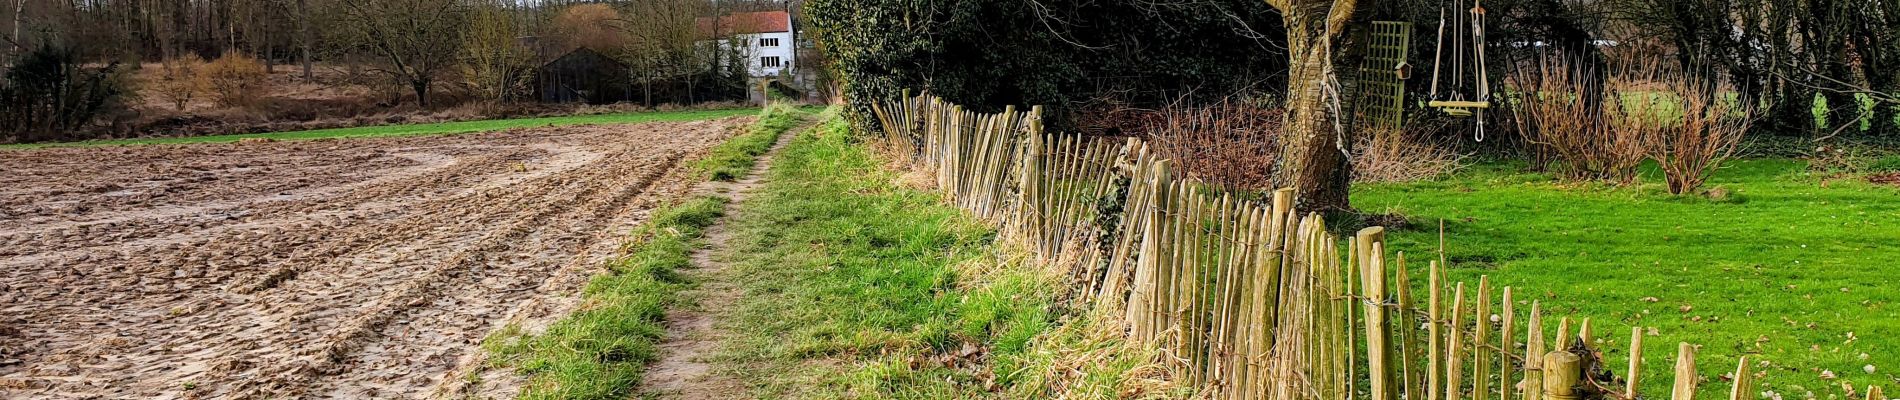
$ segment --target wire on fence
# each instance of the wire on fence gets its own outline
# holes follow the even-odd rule
[[[1589,318],[1573,331],[1571,317],[1560,318],[1553,346],[1547,349],[1541,303],[1532,300],[1524,325],[1519,325],[1514,287],[1495,289],[1487,276],[1472,289],[1445,280],[1441,258],[1428,264],[1423,306],[1410,290],[1411,273],[1402,252],[1388,261],[1384,229],[1370,226],[1343,240],[1328,231],[1321,216],[1296,213],[1293,189],[1277,189],[1263,204],[1183,177],[1142,140],[1100,138],[1044,132],[1040,107],[980,114],[928,95],[912,96],[906,91],[903,98],[873,105],[885,141],[912,155],[917,167],[930,172],[951,201],[999,227],[1007,239],[1021,243],[1042,261],[1070,260],[1079,300],[1120,312],[1128,339],[1157,348],[1172,377],[1198,387],[1212,399],[1293,399],[1566,400],[1589,398],[1636,399],[1643,370],[1641,330],[1633,331],[1626,374],[1615,378],[1594,346]],[[1683,342],[1678,349],[1671,400],[1691,400],[1697,385],[1693,346]],[[1753,400],[1753,381],[1743,357],[1730,389],[1730,400]]]

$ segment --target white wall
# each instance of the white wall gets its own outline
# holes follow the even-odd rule
[[[777,76],[781,70],[793,69],[794,61],[794,39],[791,32],[778,32],[774,33],[734,35],[734,40],[744,41],[743,47],[749,50],[747,55],[749,71],[753,77]],[[779,57],[780,65],[776,67],[766,67],[762,63],[765,57]],[[778,45],[770,47],[762,46],[760,40],[778,38]]]

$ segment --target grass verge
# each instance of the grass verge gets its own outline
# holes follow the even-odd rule
[[[687,121],[739,116],[757,112],[756,108],[738,108],[734,109],[623,113],[588,115],[415,124],[374,126],[246,134],[101,140],[93,141],[13,144],[0,145],[0,149],[25,149],[54,147],[210,143],[234,142],[250,138],[262,138],[276,140],[304,140],[330,138],[353,138],[451,134],[492,131],[527,127]]]
[[[728,272],[745,290],[726,326],[732,334],[719,359],[727,372],[744,376],[757,398],[1036,398],[1050,384],[1045,372],[1064,352],[1045,348],[1043,334],[1067,318],[1052,310],[1060,283],[1046,271],[1027,267],[1020,254],[996,243],[996,232],[931,193],[898,185],[898,174],[851,139],[846,123],[832,119],[796,138],[776,159],[761,193],[739,206],[746,210],[734,222],[736,263]],[[1138,363],[1126,362],[1097,365],[1104,375],[1122,374]],[[1079,334],[1053,342],[1105,346]]]
[[[1392,248],[1410,251],[1413,258],[1435,258],[1437,220],[1445,219],[1450,277],[1470,282],[1489,274],[1494,284],[1515,286],[1530,299],[1543,299],[1547,312],[1592,317],[1606,354],[1613,363],[1625,363],[1631,326],[1645,330],[1646,371],[1667,373],[1677,341],[1703,345],[1696,358],[1700,374],[1714,383],[1735,369],[1738,355],[1749,355],[1763,375],[1760,388],[1796,399],[1811,391],[1821,398],[1843,396],[1842,382],[1864,389],[1869,384],[1894,384],[1900,354],[1900,295],[1891,285],[1900,250],[1900,190],[1855,179],[1826,180],[1797,161],[1782,159],[1735,160],[1714,174],[1708,188],[1723,187],[1727,198],[1667,196],[1654,169],[1647,172],[1641,185],[1626,187],[1562,183],[1547,175],[1522,172],[1522,164],[1481,164],[1441,181],[1356,185],[1352,199],[1361,210],[1405,214],[1415,228],[1391,233]],[[1667,393],[1669,381],[1651,374],[1644,387],[1648,394]],[[1727,384],[1703,384],[1703,395],[1726,395]],[[1423,274],[1415,273],[1414,287],[1423,287]]]
[[[634,234],[626,255],[610,262],[607,272],[591,279],[583,291],[582,307],[537,335],[527,335],[511,325],[486,339],[482,345],[495,365],[510,367],[530,377],[519,398],[528,399],[618,399],[631,397],[648,363],[656,359],[656,346],[665,330],[662,320],[665,309],[679,301],[679,292],[689,285],[676,272],[690,265],[689,253],[701,244],[704,230],[722,216],[726,200],[713,197],[699,197],[656,211],[653,218]]]
[[[725,142],[715,147],[704,157],[693,164],[711,180],[722,181],[731,181],[743,176],[751,170],[757,157],[769,151],[782,134],[804,121],[810,116],[808,112],[784,103],[775,103],[764,108],[759,115],[759,121],[748,128],[748,132]]]

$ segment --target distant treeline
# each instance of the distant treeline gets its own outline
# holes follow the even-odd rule
[[[429,108],[468,100],[502,102],[535,98],[535,68],[580,47],[611,57],[614,77],[631,88],[618,98],[649,104],[744,99],[747,82],[743,47],[718,46],[707,40],[733,33],[704,30],[698,20],[740,11],[783,10],[793,5],[777,1],[650,0],[632,1],[497,0],[9,0],[0,13],[0,109],[0,136],[14,141],[58,139],[109,116],[124,114],[143,93],[157,86],[173,89],[180,113],[192,102],[184,84],[169,82],[175,77],[196,75],[191,66],[232,55],[257,61],[263,70],[296,69],[303,83],[369,88],[385,98]],[[165,70],[161,74],[133,73],[150,63]]]

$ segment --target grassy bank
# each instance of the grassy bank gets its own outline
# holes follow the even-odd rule
[[[1077,352],[1096,354],[1118,348],[1078,329],[1062,334],[1043,336],[1067,317],[1051,311],[1059,285],[1051,275],[1025,265],[1018,254],[996,244],[996,233],[931,193],[899,185],[899,174],[850,139],[845,124],[833,119],[795,140],[777,157],[764,190],[741,206],[745,211],[735,223],[737,262],[729,272],[745,289],[733,319],[726,324],[733,338],[719,359],[729,372],[746,378],[756,398],[1035,398],[1047,388],[1066,383],[1045,379],[1046,371]],[[1118,360],[1088,367],[1104,376],[1117,376],[1139,363]],[[1113,388],[1120,380],[1081,383]],[[1071,351],[1051,349],[1044,341],[1058,342]]]
[[[1823,182],[1799,162],[1783,159],[1739,160],[1716,172],[1708,186],[1730,191],[1726,199],[1667,196],[1653,171],[1644,177],[1645,185],[1622,188],[1557,182],[1547,175],[1523,172],[1517,164],[1480,165],[1441,181],[1355,186],[1354,204],[1362,210],[1405,214],[1416,227],[1392,233],[1393,248],[1425,259],[1437,243],[1436,220],[1445,219],[1451,277],[1471,281],[1488,274],[1497,284],[1518,286],[1556,313],[1593,316],[1611,361],[1622,364],[1631,326],[1645,329],[1648,371],[1667,371],[1678,340],[1704,346],[1697,358],[1700,374],[1712,380],[1735,369],[1739,354],[1766,363],[1753,368],[1764,373],[1761,387],[1795,399],[1810,391],[1824,398],[1841,393],[1842,381],[1863,389],[1870,384],[1893,384],[1900,365],[1882,364],[1900,359],[1900,326],[1900,293],[1891,289],[1900,247],[1900,190],[1849,178]],[[1666,393],[1669,381],[1651,378],[1645,386],[1649,394]],[[1725,385],[1704,385],[1705,394],[1726,393]],[[1838,379],[1822,378],[1828,370]]]
[[[758,108],[737,108],[732,109],[654,112],[642,112],[552,117],[375,126],[246,134],[151,138],[120,139],[74,142],[12,144],[0,145],[0,149],[23,149],[53,147],[206,143],[236,142],[243,139],[258,138],[277,140],[295,140],[452,134],[491,131],[529,127],[687,121],[739,116],[759,112]]]
[[[773,144],[787,131],[810,118],[811,113],[786,104],[774,104],[760,111],[758,122],[748,128],[747,132],[715,147],[704,157],[693,164],[711,180],[730,181],[743,176],[750,171],[756,158],[770,150]]]

